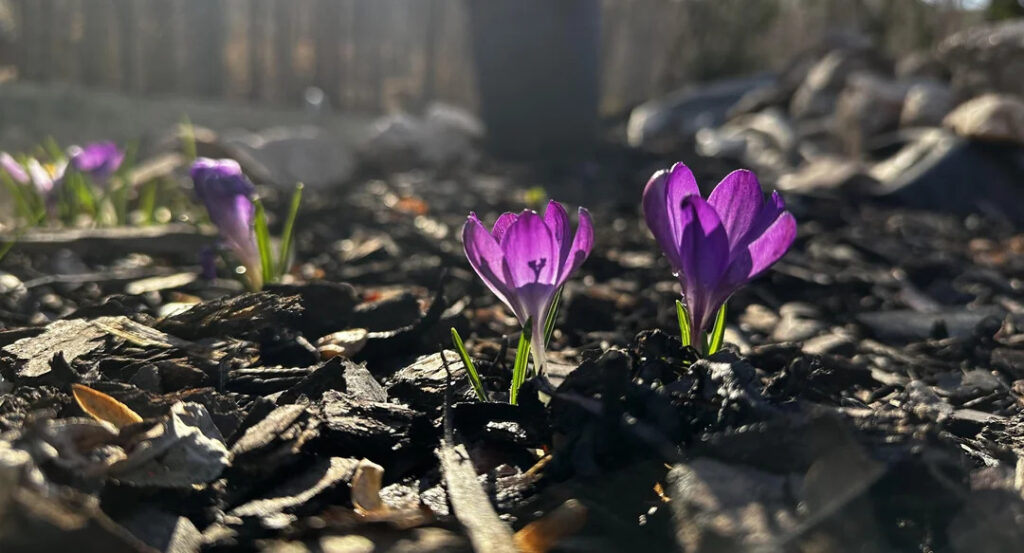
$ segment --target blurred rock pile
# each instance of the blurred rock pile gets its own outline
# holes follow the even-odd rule
[[[943,39],[931,50],[910,53],[901,59],[888,59],[865,38],[854,36],[835,37],[817,51],[799,57],[777,74],[710,84],[685,90],[640,106],[632,112],[627,131],[630,145],[669,154],[694,149],[700,154],[749,167],[781,189],[812,194],[867,194],[895,199],[905,205],[956,213],[978,211],[997,214],[1016,221],[1024,221],[1024,20],[973,27]]]

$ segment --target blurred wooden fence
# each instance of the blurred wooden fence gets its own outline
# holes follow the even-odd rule
[[[2,0],[11,5],[16,29],[14,61],[20,79],[41,82],[64,82],[143,95],[176,95],[297,104],[307,86],[321,87],[334,107],[379,112],[395,101],[418,102],[438,99],[470,107],[476,106],[464,0]],[[603,0],[603,112],[614,113],[673,88],[689,78],[713,76],[724,62],[741,71],[762,67],[806,46],[821,34],[821,14],[832,13],[861,3],[848,0],[801,2],[734,0],[699,2],[673,0]]]

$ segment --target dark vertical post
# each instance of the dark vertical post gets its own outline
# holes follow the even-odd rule
[[[268,31],[270,0],[251,0],[249,16],[249,55],[250,99],[255,100],[264,99],[266,95],[267,75],[266,47]]]
[[[83,29],[82,42],[77,52],[82,74],[82,82],[89,86],[115,89],[120,85],[119,72],[117,65],[120,53],[113,46],[117,35],[115,6],[111,0],[88,0],[83,11]]]
[[[139,26],[143,57],[141,66],[142,72],[142,88],[145,93],[168,94],[176,91],[178,87],[176,71],[178,50],[178,36],[174,25],[180,4],[173,0],[151,0],[146,2],[141,2],[140,10],[135,13]]]
[[[120,58],[121,88],[126,91],[137,93],[142,91],[142,50],[138,40],[139,33],[138,28],[139,23],[137,13],[138,8],[136,4],[137,0],[114,0],[114,7],[117,19],[116,23],[118,31],[117,35]]]
[[[187,50],[184,79],[189,93],[201,96],[220,96],[225,90],[224,50],[227,31],[223,0],[190,0],[184,13],[186,38],[184,46]]]
[[[323,90],[330,102],[336,106],[340,104],[341,97],[339,89],[341,85],[340,68],[341,62],[339,36],[341,36],[342,5],[339,0],[317,0],[315,11],[314,36],[315,50],[314,84]]]
[[[584,154],[591,148],[596,138],[599,92],[600,0],[468,0],[474,58],[483,119],[488,131],[488,144],[495,154],[506,157],[563,157],[574,154]]]
[[[436,58],[438,50],[437,45],[440,35],[443,7],[440,0],[428,0],[427,7],[423,52],[424,66],[424,74],[420,102],[425,105],[436,98],[437,76]]]
[[[33,65],[30,76],[33,80],[44,81],[52,80],[54,76],[54,30],[51,24],[54,16],[53,4],[49,2],[35,2],[37,6],[33,13],[34,17],[32,35],[28,37],[30,46],[37,50],[37,55],[33,61]]]
[[[296,80],[296,74],[294,64],[294,42],[297,35],[295,31],[297,3],[292,0],[276,0],[273,19],[274,29],[273,52],[274,74],[277,93],[274,99],[290,104],[299,102],[300,87]]]

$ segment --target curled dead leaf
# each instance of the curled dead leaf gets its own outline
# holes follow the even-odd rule
[[[397,528],[406,529],[418,527],[431,522],[434,518],[433,512],[421,504],[418,499],[414,502],[399,505],[385,503],[381,495],[384,468],[366,459],[362,459],[357,466],[350,485],[354,513],[362,522],[383,522]]]
[[[361,351],[367,342],[368,337],[368,333],[367,329],[357,328],[336,332],[321,338],[317,341],[318,348],[322,359],[326,360],[335,357],[351,357]]]
[[[550,550],[561,540],[581,530],[586,523],[587,515],[587,509],[583,504],[574,499],[570,499],[554,510],[548,513],[543,517],[528,524],[514,534],[514,542],[518,550],[522,553],[545,553]]]
[[[132,424],[142,422],[143,418],[125,405],[108,395],[79,384],[72,384],[73,396],[80,407],[89,415],[99,421],[108,423],[119,429]]]
[[[380,496],[383,475],[384,471],[383,467],[364,458],[358,464],[350,486],[352,502],[357,513],[364,514],[380,511],[386,508]]]

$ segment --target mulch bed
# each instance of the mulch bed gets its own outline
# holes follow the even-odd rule
[[[857,198],[786,196],[801,226],[795,247],[776,267],[731,298],[726,350],[701,361],[680,345],[673,306],[679,287],[640,217],[639,198],[647,174],[670,161],[613,158],[582,170],[558,173],[498,164],[478,173],[409,172],[361,177],[339,193],[309,193],[299,224],[296,281],[245,294],[233,280],[193,280],[195,241],[174,234],[69,249],[26,242],[4,259],[0,303],[0,551],[152,552],[661,551],[941,552],[1018,551],[1024,542],[1024,339],[1024,238],[1000,220],[910,211]],[[565,290],[547,376],[526,382],[517,407],[505,404],[518,326],[471,271],[461,251],[460,228],[469,210],[492,222],[501,210],[522,208],[524,190],[539,184],[554,198],[590,207],[597,231],[594,252]],[[113,429],[88,417],[71,395],[71,384],[82,384],[121,401],[145,420]],[[477,402],[447,335],[457,327],[496,401]],[[333,332],[354,329],[340,339],[354,355],[323,359],[317,341]],[[699,182],[716,182],[724,168],[697,166]]]

